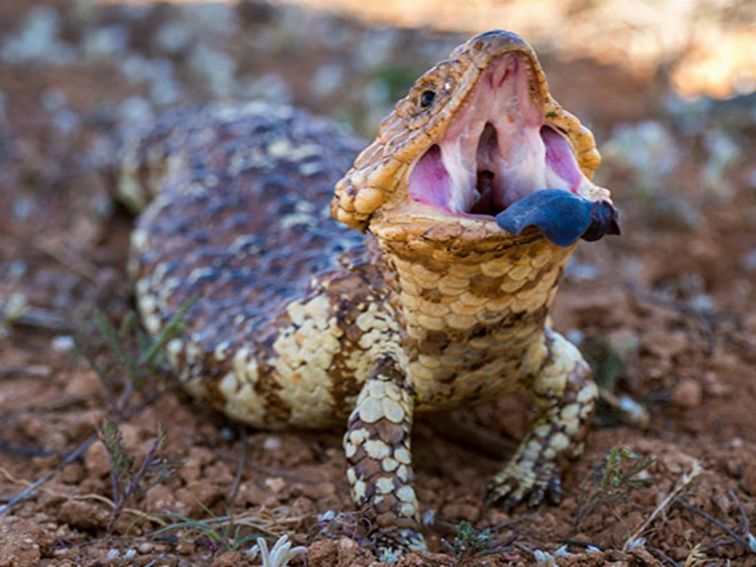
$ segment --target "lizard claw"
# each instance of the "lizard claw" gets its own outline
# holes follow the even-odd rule
[[[559,471],[553,462],[545,462],[534,468],[529,468],[520,464],[513,462],[488,482],[486,501],[487,505],[500,505],[509,512],[527,499],[528,506],[532,508],[539,506],[545,499],[554,504],[561,502],[561,480]]]
[[[391,564],[395,563],[402,555],[408,551],[426,551],[427,547],[421,532],[412,529],[407,528],[388,532],[381,531],[377,532],[371,536],[371,544],[378,559],[383,562]]]

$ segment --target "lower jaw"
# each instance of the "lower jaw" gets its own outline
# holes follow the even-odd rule
[[[574,247],[563,248],[552,244],[538,229],[528,229],[518,236],[510,234],[497,225],[494,217],[483,215],[443,213],[429,210],[426,214],[414,207],[408,207],[404,212],[394,210],[389,218],[372,220],[369,231],[375,236],[382,251],[392,257],[430,265],[448,265],[473,266],[501,258],[517,258],[524,254],[532,257],[539,256],[544,258],[568,256]]]

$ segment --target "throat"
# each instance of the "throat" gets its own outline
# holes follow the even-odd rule
[[[506,391],[516,389],[521,377],[529,375],[539,366],[545,354],[543,336],[546,317],[557,287],[559,276],[571,250],[548,245],[544,239],[537,239],[525,245],[486,253],[454,253],[442,244],[413,249],[412,242],[381,242],[384,253],[390,256],[395,275],[389,300],[401,331],[403,350],[406,354],[407,374],[417,396],[417,409],[442,407],[462,402],[475,402]]]
[[[452,348],[449,354],[475,358],[475,345],[488,345],[485,350],[512,347],[512,342],[527,341],[531,334],[540,332],[555,292],[561,270],[572,250],[553,246],[539,238],[518,246],[502,249],[477,250],[473,248],[453,250],[445,242],[411,241],[380,241],[382,250],[391,260],[396,282],[391,301],[412,346],[419,353],[441,353],[440,349]]]

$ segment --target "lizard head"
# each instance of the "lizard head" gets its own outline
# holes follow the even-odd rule
[[[590,226],[566,228],[576,238],[596,239],[607,233],[619,233],[608,190],[590,182],[600,160],[592,133],[554,100],[549,91],[544,72],[532,48],[514,33],[496,30],[471,38],[421,76],[380,125],[376,140],[357,157],[351,170],[337,183],[331,211],[335,218],[345,224],[392,240],[416,235],[426,239],[464,239],[468,244],[480,239],[517,239],[521,230],[534,225],[549,235],[549,228],[565,229],[574,212],[591,215]]]

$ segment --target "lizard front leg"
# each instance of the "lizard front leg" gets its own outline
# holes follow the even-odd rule
[[[546,496],[555,504],[561,499],[561,476],[568,463],[583,452],[584,440],[593,411],[598,391],[588,366],[575,346],[554,331],[547,330],[545,335],[547,354],[546,360],[533,384],[533,393],[538,410],[528,432],[506,467],[489,481],[487,488],[487,503],[501,503],[509,509],[526,499],[531,506],[538,506]]]
[[[370,537],[382,555],[389,557],[404,549],[425,549],[425,543],[419,531],[419,507],[412,483],[411,454],[410,439],[414,404],[413,395],[395,360],[388,355],[376,360],[371,373],[359,395],[355,408],[348,420],[348,427],[343,442],[349,467],[347,473],[353,498],[358,508],[374,527]]]

